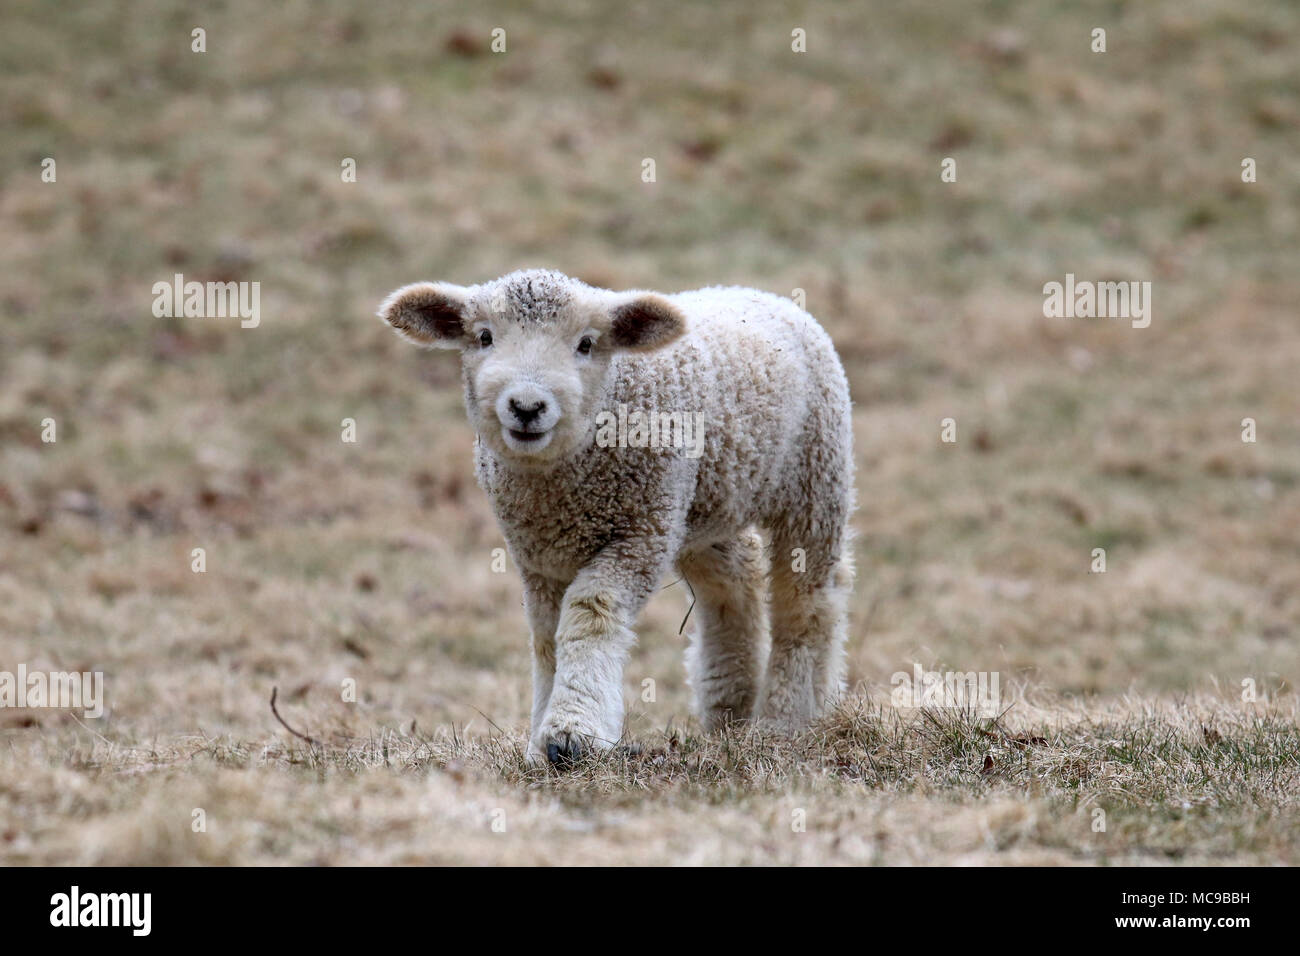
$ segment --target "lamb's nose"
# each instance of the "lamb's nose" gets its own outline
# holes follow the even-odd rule
[[[511,411],[521,424],[528,425],[538,418],[546,410],[546,402],[539,400],[530,405],[524,405],[511,398],[508,403]]]

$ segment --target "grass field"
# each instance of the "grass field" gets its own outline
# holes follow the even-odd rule
[[[105,716],[0,707],[0,863],[1300,863],[1300,390],[1300,82],[1296,4],[1213,0],[855,4],[810,3],[422,5],[224,2],[196,14],[160,1],[63,6],[15,0],[6,5],[0,63],[0,671],[103,671]],[[610,288],[684,289],[731,282],[805,297],[840,348],[855,398],[859,509],[848,701],[802,738],[699,734],[681,668],[686,593],[669,580],[647,610],[627,673],[628,735],[641,746],[561,774],[522,765],[530,666],[517,575],[491,567],[502,538],[474,478],[454,356],[411,350],[372,316],[387,291],[420,278],[474,283],[526,266],[550,266]],[[998,719],[891,705],[891,675],[925,669],[999,673],[1006,712]],[[1065,277],[1152,282],[1153,322],[1044,318],[1042,288]],[[152,285],[173,277],[261,283],[261,320],[154,317]],[[807,53],[791,52],[792,29],[807,30]],[[1093,28],[1107,30],[1107,52],[1090,51]],[[940,181],[943,158],[956,159],[957,182]],[[191,52],[193,28],[206,29],[206,53]]]

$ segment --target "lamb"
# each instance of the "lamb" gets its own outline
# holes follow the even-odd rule
[[[568,766],[584,752],[613,747],[623,735],[622,673],[638,615],[661,580],[675,568],[694,593],[696,622],[685,657],[695,709],[707,732],[734,720],[753,720],[777,731],[796,732],[821,714],[843,689],[847,602],[853,578],[849,520],[854,494],[850,395],[846,377],[830,338],[810,315],[785,299],[752,289],[714,287],[672,295],[601,290],[552,270],[523,270],[477,286],[422,282],[396,289],[382,304],[378,316],[418,347],[460,349],[466,409],[476,433],[476,475],[491,503],[521,577],[531,638],[533,698],[527,760]],[[637,412],[666,422],[699,421],[704,434],[694,453],[676,432],[651,443],[629,425],[610,427],[611,415],[630,423]]]

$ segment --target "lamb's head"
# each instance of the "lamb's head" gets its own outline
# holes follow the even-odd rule
[[[418,283],[395,290],[382,305],[378,315],[408,341],[427,348],[453,348],[461,350],[466,408],[480,439],[498,458],[525,467],[545,467],[593,440],[596,415],[606,408],[611,360],[618,350],[650,350],[669,344],[685,332],[685,320],[679,309],[661,295],[647,292],[617,293],[592,287],[556,272],[528,269],[479,286],[465,287],[444,283]]]

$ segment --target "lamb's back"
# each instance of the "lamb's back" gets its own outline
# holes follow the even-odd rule
[[[704,453],[692,470],[693,489],[690,523],[695,531],[708,538],[711,530],[752,522],[781,499],[779,488],[792,469],[813,411],[810,404],[843,394],[847,403],[847,386],[829,338],[814,318],[787,299],[753,289],[716,287],[667,296],[686,315],[688,332],[670,347],[647,353],[627,353],[615,371],[614,402],[649,411],[700,413],[705,427]]]

